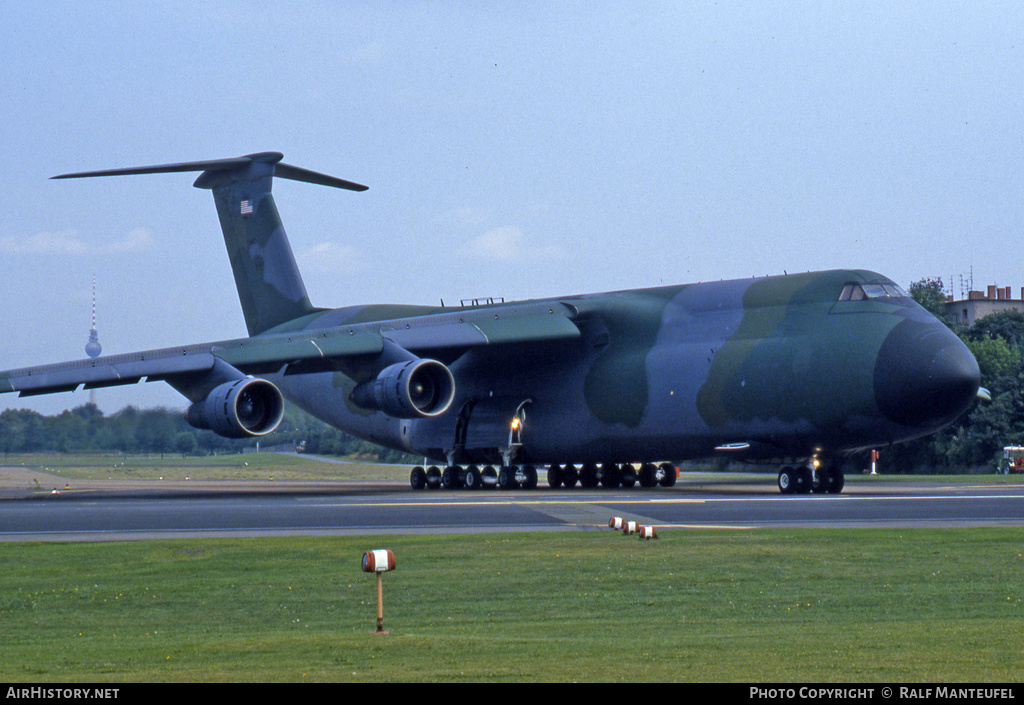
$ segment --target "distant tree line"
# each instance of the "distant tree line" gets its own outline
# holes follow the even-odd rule
[[[93,404],[86,404],[56,415],[46,416],[28,409],[8,409],[0,413],[0,451],[5,454],[48,451],[65,452],[112,452],[161,455],[169,454],[200,455],[239,453],[256,447],[257,439],[229,439],[189,426],[180,411],[159,408],[142,410],[129,406],[109,416],[105,415]],[[279,447],[301,448],[305,453],[356,457],[383,462],[411,462],[413,457],[350,436],[289,405],[284,420],[275,432],[257,440],[262,448]]]

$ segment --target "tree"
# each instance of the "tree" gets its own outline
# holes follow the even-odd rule
[[[981,374],[981,385],[989,390],[1000,389],[1007,385],[1009,376],[1016,376],[1021,360],[1020,348],[1011,344],[1002,337],[984,337],[980,339],[972,339],[968,337],[964,342],[970,350],[978,363]]]
[[[909,293],[916,302],[943,322],[948,322],[945,304],[947,299],[944,286],[941,277],[923,279],[911,284],[909,288]]]
[[[1012,309],[985,316],[977,320],[967,331],[966,337],[971,340],[980,340],[988,338],[1001,338],[1008,344],[1019,350],[1024,346],[1024,313],[1016,309]]]
[[[195,453],[198,447],[198,441],[193,433],[186,431],[182,431],[175,436],[174,441],[174,449],[183,456]]]
[[[37,412],[25,409],[9,409],[0,414],[0,443],[5,453],[18,452],[28,452],[43,450],[45,417]]]

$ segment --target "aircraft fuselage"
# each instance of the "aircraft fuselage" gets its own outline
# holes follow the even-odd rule
[[[509,424],[518,411],[522,421],[516,460],[534,463],[630,462],[706,457],[731,444],[737,455],[775,459],[838,455],[919,437],[948,424],[965,410],[978,391],[978,365],[960,339],[884,277],[857,269],[706,283],[465,308],[351,307],[313,317],[305,327],[349,324],[378,316],[381,331],[394,326],[394,336],[437,324],[438,317],[488,318],[535,310],[564,310],[580,331],[579,339],[471,348],[447,362],[457,382],[455,400],[446,414],[435,418],[396,419],[346,403],[357,381],[340,372],[275,377],[285,396],[322,419],[359,437],[441,461],[497,463],[508,442]],[[856,300],[843,293],[856,286]]]

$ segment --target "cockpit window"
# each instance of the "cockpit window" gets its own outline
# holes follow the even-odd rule
[[[861,284],[849,283],[844,286],[838,301],[858,301],[868,299],[899,298],[907,298],[908,294],[897,285],[890,283],[867,283]]]

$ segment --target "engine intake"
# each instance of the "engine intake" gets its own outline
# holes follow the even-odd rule
[[[191,405],[185,413],[186,421],[195,428],[212,430],[219,435],[230,438],[241,438],[267,435],[275,430],[282,420],[284,413],[284,400],[276,386],[266,380],[249,377],[221,384],[212,390],[205,399]]]
[[[442,414],[450,407],[455,395],[455,382],[451,371],[441,362],[427,358],[395,363],[384,368],[375,379],[357,385],[351,395],[352,402],[363,408],[377,410],[396,418],[411,418],[434,417]]]

